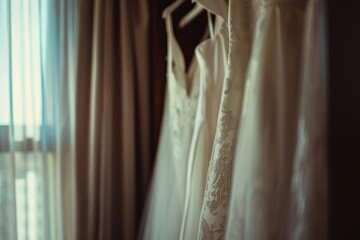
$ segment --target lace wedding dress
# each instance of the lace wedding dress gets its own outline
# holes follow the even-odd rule
[[[150,192],[148,196],[147,204],[143,218],[142,228],[139,235],[140,239],[151,239],[158,240],[175,239],[179,237],[184,207],[185,198],[188,157],[194,125],[199,93],[199,71],[197,61],[195,57],[193,58],[188,71],[185,70],[185,62],[183,54],[174,34],[173,29],[171,15],[166,16],[166,25],[168,41],[167,70],[167,85],[159,146],[157,152],[156,163]]]
[[[213,141],[216,130],[216,125],[227,61],[228,42],[227,5],[225,1],[220,4],[213,0],[202,3],[202,6],[216,15],[215,20],[215,29],[212,29],[212,22],[209,22],[210,32],[214,32],[214,36],[202,42],[196,47],[194,57],[188,74],[185,71],[183,55],[174,35],[171,16],[166,17],[166,22],[168,37],[168,80],[162,129],[152,186],[148,201],[143,227],[140,233],[140,239],[195,239],[197,235],[209,160],[211,154]]]
[[[239,1],[230,5],[228,24],[229,30],[229,46],[227,67],[222,92],[221,101],[218,114],[217,128],[215,137],[207,175],[207,179],[200,221],[199,225],[198,238],[203,240],[212,239],[223,239],[225,235],[225,227],[231,190],[231,181],[233,169],[232,165],[234,154],[237,131],[240,121],[239,116],[242,110],[242,103],[247,65],[251,48],[251,25],[246,19],[250,17],[247,6],[243,1]],[[231,23],[235,23],[234,27]]]

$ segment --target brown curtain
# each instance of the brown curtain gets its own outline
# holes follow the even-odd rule
[[[77,73],[76,114],[76,167],[77,195],[77,220],[76,235],[78,240],[105,239],[135,239],[136,229],[139,222],[149,176],[150,140],[149,92],[148,45],[148,16],[146,0],[119,1],[115,0],[88,0],[80,2],[79,11],[79,27]]]

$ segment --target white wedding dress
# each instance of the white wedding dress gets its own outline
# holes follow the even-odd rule
[[[234,154],[238,125],[241,124],[239,117],[242,110],[242,99],[248,60],[250,55],[251,45],[251,29],[248,21],[242,21],[249,16],[247,5],[240,2],[238,4],[229,6],[228,26],[229,30],[229,40],[228,61],[221,96],[221,101],[218,113],[218,117],[216,131],[207,176],[206,186],[199,223],[199,227],[197,239],[207,240],[208,239],[224,239],[231,188],[231,179],[233,170],[232,165]],[[233,28],[239,24],[240,27]],[[235,17],[232,13],[236,13]],[[205,3],[205,0],[200,1]]]
[[[198,233],[199,221],[207,173],[208,164],[211,154],[213,141],[216,130],[216,125],[224,79],[227,66],[228,39],[227,14],[227,5],[225,1],[220,4],[213,0],[203,2],[202,6],[216,15],[215,20],[215,28],[212,30],[212,22],[209,22],[210,32],[214,32],[214,36],[200,43],[195,50],[195,55],[190,67],[189,73],[185,72],[184,59],[180,48],[174,36],[171,15],[166,18],[168,38],[168,81],[165,104],[162,129],[151,190],[149,196],[143,225],[139,235],[141,239],[195,239]]]
[[[153,174],[153,178],[150,191],[148,195],[147,203],[143,217],[143,221],[139,236],[140,239],[147,239],[160,240],[175,239],[179,237],[184,206],[185,194],[186,175],[188,163],[188,155],[192,136],[199,93],[199,73],[196,59],[194,57],[191,63],[188,71],[186,73],[184,57],[174,35],[171,16],[166,16],[166,25],[168,40],[167,71],[167,85],[159,146],[157,152],[156,163]]]
[[[216,14],[215,35],[197,46],[190,70],[186,74],[183,54],[173,34],[171,16],[166,19],[168,35],[168,80],[161,136],[152,184],[140,239],[200,239],[204,240],[239,239],[251,240],[274,239],[326,239],[327,226],[326,99],[325,73],[323,9],[322,0],[229,0],[227,6],[226,1],[198,0],[208,11]]]
[[[321,26],[321,0],[229,0],[229,23],[230,39],[229,60],[219,113],[218,125],[208,172],[207,183],[201,216],[198,239],[250,239],[326,239],[327,200],[326,153],[326,118],[324,70],[324,26]]]
[[[199,45],[196,50],[196,54],[200,71],[200,78],[199,101],[197,109],[193,136],[190,150],[187,183],[187,188],[181,234],[179,239],[196,239],[198,232],[199,222],[206,182],[208,165],[211,155],[214,137],[216,130],[218,113],[221,99],[221,95],[227,66],[228,42],[229,42],[227,19],[227,5],[225,1],[221,2],[223,5],[221,9],[225,9],[225,11],[218,11],[219,8],[211,8],[212,1],[202,3],[203,7],[215,14],[215,23],[214,36]]]
[[[321,24],[322,10],[320,0],[279,1],[275,0],[260,1],[232,1],[234,2],[248,2],[249,10],[256,13],[253,18],[249,18],[254,27],[254,36],[245,85],[244,101],[241,116],[241,124],[237,133],[237,140],[233,171],[231,194],[226,230],[226,239],[249,239],[253,240],[272,239],[326,239],[327,200],[326,153],[325,72],[324,43],[324,28]]]

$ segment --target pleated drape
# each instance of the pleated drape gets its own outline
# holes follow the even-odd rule
[[[79,32],[77,68],[76,119],[76,170],[77,192],[77,239],[134,239],[141,208],[145,194],[149,171],[149,128],[148,97],[147,28],[148,17],[146,0],[125,1],[105,0],[81,1],[79,8]]]

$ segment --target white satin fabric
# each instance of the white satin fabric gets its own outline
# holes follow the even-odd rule
[[[323,9],[320,0],[310,0],[308,1],[259,1],[257,8],[258,13],[254,23],[254,39],[247,76],[243,108],[235,154],[229,214],[227,224],[226,239],[326,239],[327,200],[326,169],[326,130],[325,107],[325,61],[323,48],[325,35],[322,20]]]
[[[321,24],[321,0],[258,0],[232,0],[229,7],[229,22],[230,40],[229,61],[219,114],[218,125],[208,172],[207,184],[201,217],[198,239],[326,239],[326,135],[324,69],[323,43],[324,28]]]

